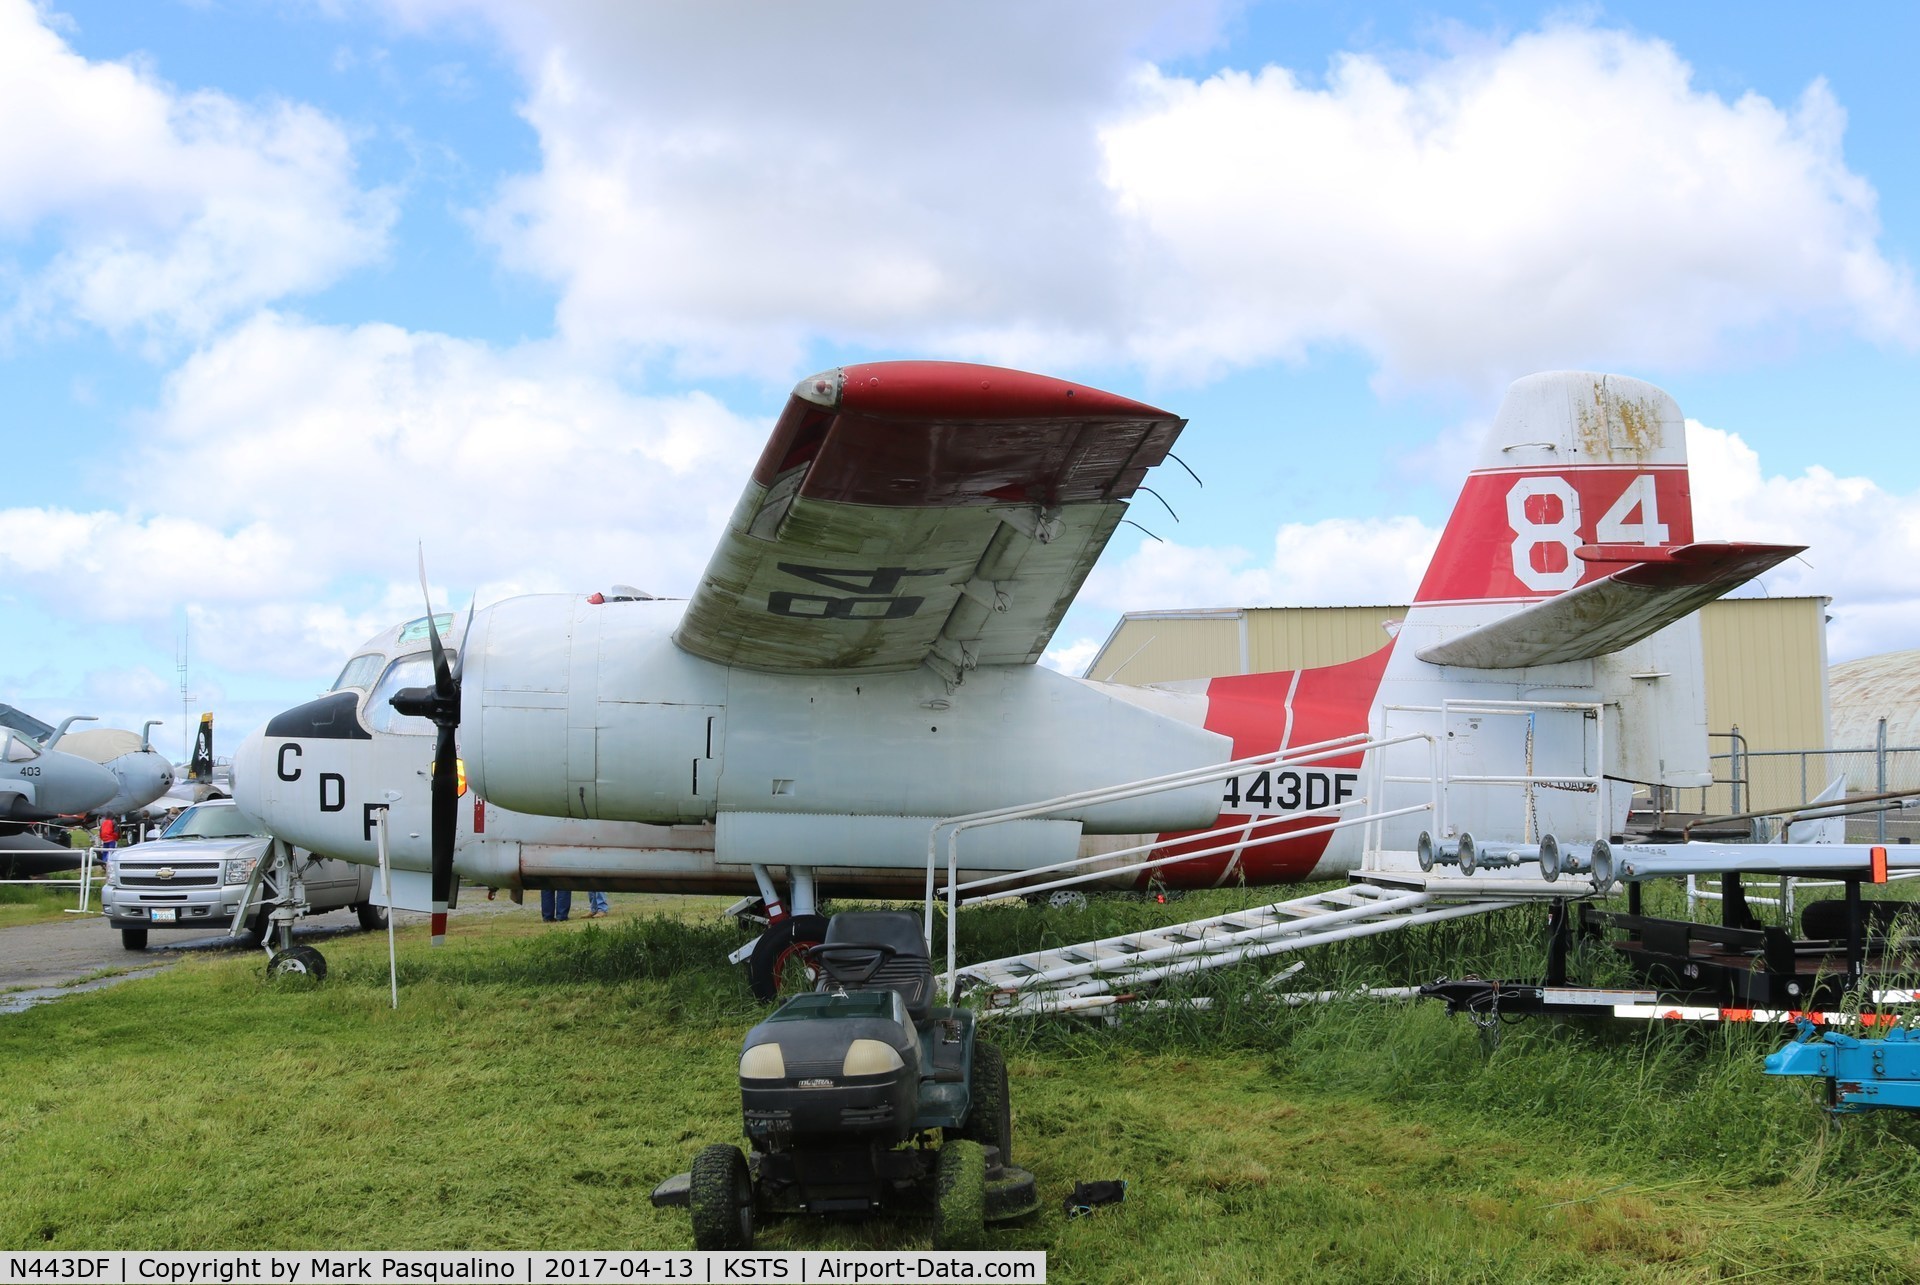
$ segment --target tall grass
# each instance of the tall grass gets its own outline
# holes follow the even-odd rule
[[[1920,1257],[1905,1213],[1920,1196],[1920,1130],[1894,1115],[1830,1122],[1808,1082],[1761,1076],[1759,1058],[1785,1038],[1780,1029],[1648,1027],[1535,1019],[1498,1028],[1498,1041],[1433,1003],[1276,1004],[1267,981],[1295,958],[1308,966],[1283,989],[1342,989],[1452,975],[1537,973],[1543,951],[1537,910],[1454,921],[1189,979],[1160,993],[1213,1004],[1130,1010],[1120,1023],[998,1020],[992,1030],[1011,1055],[1017,1153],[1041,1179],[1044,1213],[993,1243],[1047,1250],[1054,1280],[1905,1280],[1920,1277]],[[553,929],[513,922],[463,924],[446,950],[427,951],[418,930],[402,933],[402,1009],[389,1010],[383,938],[329,941],[330,977],[310,989],[265,984],[256,957],[192,959],[166,975],[0,1020],[0,1243],[16,1247],[674,1247],[690,1243],[684,1214],[650,1208],[645,1193],[707,1143],[739,1137],[735,1060],[743,1030],[764,1013],[723,956],[744,938],[733,926],[660,917]],[[1233,890],[1171,905],[1097,901],[1079,916],[994,905],[963,912],[961,958],[974,960],[1232,908]],[[927,1228],[914,1222],[786,1222],[767,1230],[773,1248],[924,1246]],[[1067,1223],[1057,1202],[1075,1180],[1117,1177],[1132,1183],[1124,1206]]]

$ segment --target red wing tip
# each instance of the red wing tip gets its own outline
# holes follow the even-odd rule
[[[867,414],[940,417],[982,414],[995,418],[1117,416],[1129,418],[1177,420],[1173,414],[1123,396],[1046,375],[981,364],[927,360],[904,360],[850,365],[803,380],[794,392],[810,401]]]

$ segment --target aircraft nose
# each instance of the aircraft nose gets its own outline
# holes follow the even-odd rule
[[[84,798],[88,801],[72,809],[77,812],[89,812],[113,800],[122,788],[118,776],[107,767],[73,756],[67,756],[71,761],[63,764],[65,780],[76,798]]]

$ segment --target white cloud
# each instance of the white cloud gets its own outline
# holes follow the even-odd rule
[[[1080,601],[1095,608],[1115,611],[1284,606],[1389,604],[1409,602],[1440,534],[1413,516],[1378,519],[1328,519],[1311,523],[1288,523],[1277,529],[1271,560],[1258,561],[1242,549],[1195,547],[1171,543],[1147,543],[1126,560],[1095,568]]]
[[[0,0],[0,119],[11,123],[0,135],[0,255],[0,278],[17,297],[0,309],[6,329],[77,319],[115,333],[146,329],[200,336],[240,312],[286,295],[315,290],[383,253],[395,210],[389,194],[356,187],[351,141],[337,124],[311,108],[282,101],[248,106],[212,90],[182,94],[138,62],[92,62],[73,51],[28,0]]]
[[[1879,251],[1875,191],[1843,158],[1844,112],[1820,81],[1789,105],[1697,89],[1689,65],[1661,41],[1572,23],[1399,60],[1342,55],[1318,85],[1309,72],[1273,66],[1188,79],[1144,60],[1189,51],[1217,25],[1210,11],[1179,27],[1177,4],[1003,6],[986,22],[971,8],[846,4],[833,22],[807,6],[577,4],[536,8],[485,0],[389,0],[416,23],[477,11],[500,30],[531,85],[524,113],[541,138],[541,169],[510,181],[482,222],[508,262],[560,286],[559,324],[570,339],[672,354],[688,369],[786,369],[810,338],[1050,366],[1126,359],[1187,379],[1343,344],[1372,353],[1390,381],[1489,384],[1540,367],[1687,365],[1809,325],[1835,325],[1908,346],[1920,336],[1910,274]]]
[[[1831,597],[1828,649],[1832,662],[1912,647],[1920,634],[1920,487],[1893,492],[1870,478],[1839,476],[1817,465],[1796,476],[1767,475],[1756,452],[1735,434],[1687,421],[1696,533],[1701,538],[1807,545],[1807,552],[1762,576],[1762,589],[1772,596],[1817,595]]]
[[[1103,185],[1097,125],[1131,100],[1136,48],[1187,51],[1213,38],[1217,6],[1156,0],[965,5],[574,4],[536,7],[490,0],[391,0],[413,22],[478,10],[499,28],[531,85],[523,114],[541,136],[542,168],[508,183],[483,223],[509,263],[560,283],[559,326],[576,343],[608,342],[671,353],[685,369],[787,370],[809,339],[1039,361],[1113,350],[1110,319],[1124,319],[1124,228]]]
[[[1377,356],[1390,379],[1492,379],[1533,368],[1690,363],[1712,357],[1729,338],[1813,318],[1841,321],[1872,337],[1912,345],[1920,333],[1909,274],[1879,254],[1874,189],[1846,168],[1841,148],[1844,114],[1823,82],[1812,83],[1789,110],[1751,93],[1731,102],[1693,87],[1690,67],[1664,42],[1568,24],[1450,53],[1402,76],[1371,56],[1340,57],[1322,89],[1279,67],[1198,81],[1144,72],[1145,105],[1104,133],[1109,179],[1120,202],[1166,259],[1151,323],[1136,332],[1136,352],[1164,364],[1221,365],[1301,355],[1314,342],[1352,343]]]
[[[191,358],[171,377],[143,450],[126,465],[135,498],[126,511],[0,510],[0,571],[14,588],[86,619],[140,623],[169,636],[177,605],[187,603],[197,658],[233,670],[326,680],[352,645],[420,609],[415,544],[423,542],[439,605],[454,585],[460,607],[477,584],[487,599],[530,589],[591,590],[619,580],[662,593],[690,591],[746,478],[765,426],[749,426],[706,394],[638,398],[608,379],[581,374],[569,354],[535,344],[509,350],[381,325],[331,327],[262,314]]]

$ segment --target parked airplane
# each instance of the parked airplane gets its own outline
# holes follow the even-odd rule
[[[0,729],[0,834],[17,833],[32,824],[93,812],[114,796],[121,783],[108,769],[79,756],[45,748],[10,727]]]
[[[100,765],[114,775],[118,784],[114,795],[89,811],[96,815],[120,817],[132,814],[162,795],[174,782],[173,766],[151,746],[150,732],[162,720],[148,720],[138,735],[122,729],[97,729],[69,730],[74,723],[96,721],[93,716],[71,715],[55,727],[11,706],[0,705],[0,726],[10,728],[47,750],[56,749]]]
[[[1633,782],[1686,787],[1706,781],[1708,761],[1696,608],[1799,551],[1794,547],[1694,542],[1680,410],[1665,393],[1635,379],[1580,373],[1533,375],[1511,388],[1404,623],[1376,654],[1345,665],[1137,689],[1070,678],[1034,664],[1149,468],[1163,460],[1185,421],[1124,397],[1036,375],[956,363],[898,362],[847,367],[803,381],[790,398],[701,583],[687,603],[623,594],[520,596],[465,615],[457,649],[442,649],[456,616],[426,617],[385,633],[352,658],[329,694],[276,717],[236,755],[237,799],[289,842],[356,861],[374,860],[374,815],[390,805],[397,904],[435,909],[438,936],[454,873],[493,886],[760,892],[773,924],[755,952],[756,973],[817,929],[816,888],[852,895],[918,894],[935,819],[1191,769],[1353,733],[1437,728],[1453,761],[1479,764],[1452,804],[1447,829],[1518,838],[1625,815]],[[1358,864],[1360,833],[1315,825],[1356,791],[1373,751],[1299,770],[1268,771],[964,833],[960,864],[969,871],[1019,869],[1247,818],[1287,818],[1229,851],[1159,869],[1171,887],[1334,877]],[[1429,775],[1428,750],[1413,743],[1382,751],[1390,793]],[[1526,787],[1523,819],[1510,783],[1520,774],[1586,779],[1566,789]],[[1411,849],[1424,816],[1388,823],[1385,846]],[[618,839],[597,847],[581,841],[593,824],[618,824]],[[478,796],[471,810],[455,805],[469,781]]]

